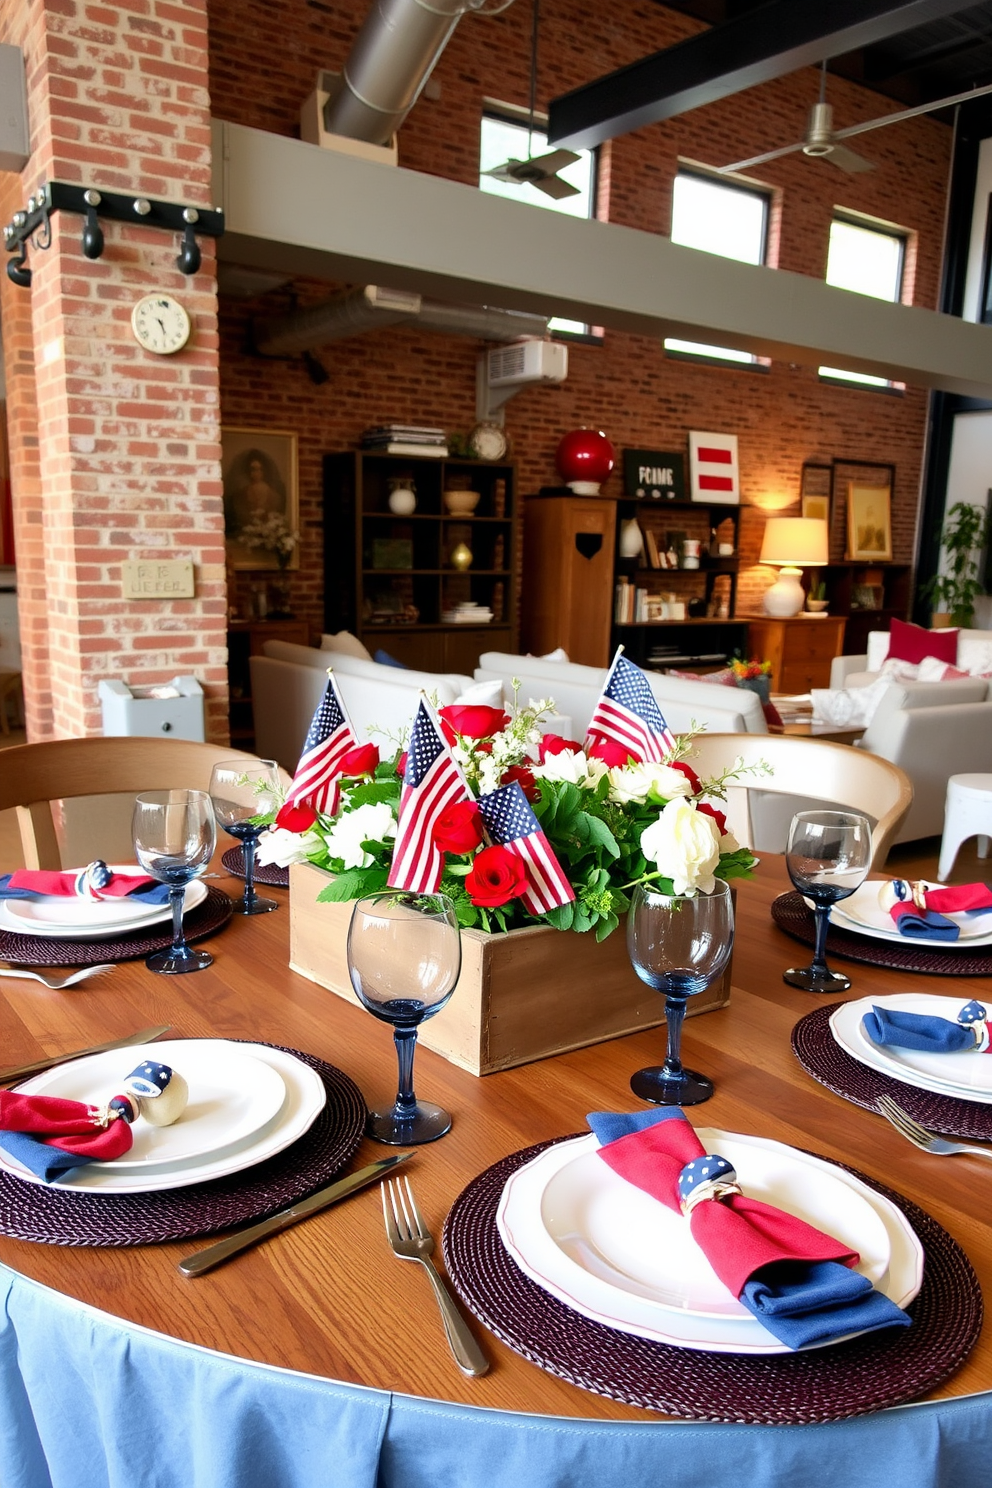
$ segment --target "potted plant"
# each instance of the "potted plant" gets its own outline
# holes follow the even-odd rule
[[[730,666],[738,687],[755,692],[763,704],[769,704],[772,667],[771,661],[754,658],[747,660],[736,658],[731,660]]]
[[[949,510],[941,540],[941,549],[945,557],[946,571],[935,575],[922,588],[922,593],[942,609],[933,612],[933,626],[950,625],[968,628],[973,625],[975,598],[986,591],[978,576],[981,550],[989,540],[989,515],[971,503],[957,502]]]

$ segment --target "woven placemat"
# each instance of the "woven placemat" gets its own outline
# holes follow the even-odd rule
[[[786,1355],[756,1356],[694,1351],[635,1337],[582,1317],[538,1286],[519,1269],[503,1247],[495,1222],[502,1189],[512,1173],[550,1144],[541,1144],[510,1156],[479,1175],[455,1201],[445,1225],[443,1239],[445,1266],[464,1303],[500,1338],[519,1354],[572,1384],[619,1401],[687,1419],[754,1424],[817,1424],[870,1412],[927,1395],[955,1371],[970,1351],[981,1330],[983,1307],[979,1282],[966,1256],[951,1236],[924,1211],[853,1168],[847,1170],[896,1203],[908,1218],[926,1250],[923,1289],[909,1308],[913,1326],[864,1336],[833,1347]]]
[[[275,865],[258,865],[256,860],[254,877],[255,883],[273,887],[289,887],[289,870]],[[226,851],[222,856],[222,865],[233,876],[245,879],[245,860],[243,850],[239,845]]]
[[[187,1187],[134,1194],[98,1194],[68,1191],[29,1183],[0,1170],[0,1232],[18,1239],[69,1246],[132,1246],[195,1237],[254,1221],[295,1202],[329,1182],[354,1153],[362,1137],[367,1111],[362,1095],[352,1080],[335,1066],[294,1049],[284,1049],[319,1073],[327,1093],[327,1102],[310,1129],[288,1148],[255,1166],[224,1178]]]
[[[891,942],[860,935],[831,924],[827,938],[827,953],[845,959],[923,974],[969,976],[986,976],[992,974],[992,947],[946,950],[920,946],[910,941]],[[814,945],[813,915],[798,892],[790,891],[776,898],[771,907],[772,917],[780,929],[809,947]]]
[[[792,1048],[801,1065],[814,1079],[844,1098],[868,1110],[875,1111],[878,1096],[888,1094],[919,1123],[939,1133],[992,1141],[992,1106],[961,1098],[930,1092],[894,1079],[859,1062],[836,1042],[829,1025],[830,1015],[842,1004],[834,1003],[816,1009],[802,1018],[792,1030]]]
[[[0,931],[0,959],[25,965],[46,967],[83,966],[142,958],[154,952],[168,948],[172,943],[171,921],[113,938],[90,940],[38,937]],[[208,885],[206,899],[184,916],[186,939],[191,942],[200,940],[221,930],[233,916],[233,904],[229,896],[221,890]]]

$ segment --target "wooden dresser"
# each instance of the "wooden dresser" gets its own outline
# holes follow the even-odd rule
[[[750,657],[772,661],[771,692],[776,693],[806,693],[812,688],[829,688],[831,660],[843,652],[845,617],[828,615],[812,616],[802,614],[788,619],[748,615],[748,653]]]

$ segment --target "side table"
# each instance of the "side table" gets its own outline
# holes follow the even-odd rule
[[[751,656],[768,660],[772,663],[771,692],[804,693],[813,688],[829,688],[831,660],[842,653],[844,637],[845,617],[803,614],[785,619],[765,616],[748,616],[748,648]]]

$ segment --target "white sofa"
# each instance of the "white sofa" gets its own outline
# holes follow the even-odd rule
[[[476,680],[501,680],[506,703],[512,699],[514,678],[521,682],[519,696],[523,703],[551,697],[558,711],[571,716],[575,738],[583,738],[606,679],[607,669],[498,652],[484,652],[474,673]],[[686,732],[694,723],[705,727],[712,733],[768,733],[759,697],[749,690],[726,688],[649,671],[644,672],[669,727],[676,733]]]
[[[890,637],[888,632],[870,632],[867,653],[841,656],[832,659],[830,685],[833,689],[866,685],[877,680],[888,652]],[[957,663],[959,669],[992,672],[992,631],[961,629],[958,634]]]

